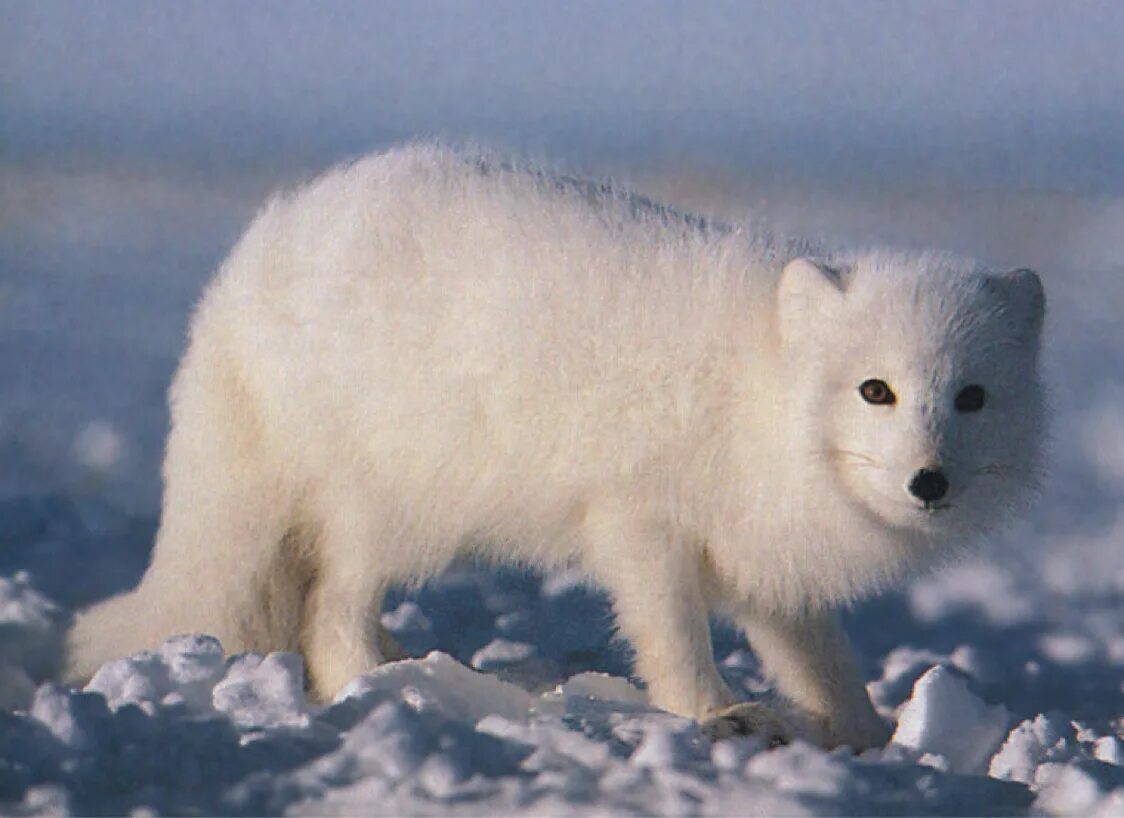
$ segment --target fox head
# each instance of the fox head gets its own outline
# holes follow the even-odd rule
[[[778,324],[788,378],[793,382],[794,416],[803,427],[797,436],[826,471],[831,490],[884,524],[929,536],[952,535],[962,540],[992,528],[1030,496],[1038,478],[1044,434],[1044,399],[1037,366],[1045,304],[1041,282],[1033,271],[990,272],[945,256],[883,252],[825,264],[801,257],[786,264],[778,289]]]

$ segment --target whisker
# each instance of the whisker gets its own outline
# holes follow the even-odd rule
[[[990,463],[973,470],[973,474],[993,476],[1003,478],[1010,477],[1015,471],[1008,466],[998,463]]]
[[[830,448],[821,450],[816,453],[827,457],[847,461],[854,465],[865,466],[876,468],[883,468],[884,464],[871,456],[858,452],[850,450],[835,448]]]
[[[885,468],[880,464],[875,462],[871,462],[860,460],[848,461],[848,465],[854,468],[865,468],[877,470],[882,470]]]

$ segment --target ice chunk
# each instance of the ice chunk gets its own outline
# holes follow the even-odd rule
[[[1034,719],[1023,721],[1012,730],[1002,746],[989,763],[989,776],[1029,784],[1033,781],[1036,769],[1043,763],[1067,760],[1078,754],[1079,750],[1076,733],[1071,723],[1058,713],[1041,714]]]
[[[246,654],[231,661],[224,678],[215,685],[212,696],[215,709],[227,714],[236,725],[245,727],[307,726],[310,720],[308,708],[303,688],[303,660],[297,653],[277,652],[263,657],[258,654]]]
[[[901,714],[892,742],[916,752],[944,756],[953,772],[982,773],[986,768],[988,760],[1005,737],[1010,720],[1009,712],[1001,705],[989,706],[969,690],[966,681],[954,672],[942,666],[936,666],[924,674],[915,684],[912,695]]]
[[[217,639],[208,635],[193,634],[173,637],[165,641],[160,650],[160,655],[166,667],[169,682],[176,694],[193,710],[206,710],[212,705],[212,688],[223,675],[224,667],[224,655],[222,647]]]
[[[417,711],[436,709],[451,718],[475,723],[492,713],[514,720],[524,720],[533,701],[530,694],[520,688],[489,675],[474,672],[446,654],[435,651],[423,659],[406,660],[381,666],[351,682],[336,698],[337,702],[350,697],[383,696],[404,702]]]
[[[543,694],[534,705],[535,712],[540,715],[549,715],[561,718],[567,716],[583,716],[598,713],[633,713],[653,710],[645,693],[622,678],[600,673],[589,672],[576,675],[554,689]]]
[[[170,693],[172,688],[167,667],[160,655],[148,652],[141,652],[132,656],[107,662],[97,671],[85,689],[90,692],[102,693],[111,708],[116,709],[127,704],[137,704],[150,710]]]
[[[1124,744],[1121,740],[1114,736],[1104,736],[1095,740],[1093,749],[1094,757],[1101,761],[1118,766],[1124,766]]]
[[[195,712],[206,712],[212,709],[212,688],[223,675],[223,651],[218,641],[210,636],[193,634],[172,637],[165,642],[157,652],[140,652],[132,656],[107,662],[95,673],[85,690],[103,694],[113,710],[127,704],[136,704],[151,713],[157,705],[179,702]]]

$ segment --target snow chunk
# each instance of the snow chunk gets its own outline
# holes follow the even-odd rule
[[[1096,404],[1082,416],[1076,417],[1078,438],[1083,446],[1088,461],[1097,468],[1103,478],[1124,486],[1124,388],[1114,385],[1101,394]]]
[[[717,770],[729,772],[740,771],[750,757],[766,749],[764,742],[752,736],[737,736],[716,741],[712,743],[710,756],[713,764]]]
[[[683,770],[700,761],[704,747],[701,734],[696,724],[682,719],[667,720],[650,718],[646,726],[643,738],[630,758],[630,763],[636,767],[667,768]],[[708,755],[710,748],[705,746]]]
[[[224,654],[222,646],[216,638],[198,633],[173,637],[165,641],[160,650],[160,655],[166,667],[169,680],[175,689],[175,693],[193,710],[204,710],[211,706],[214,686],[224,674]]]
[[[1013,730],[1001,749],[992,760],[989,773],[992,777],[1013,780],[1029,785],[1038,795],[1034,805],[1036,812],[1057,815],[1119,815],[1124,799],[1124,771],[1110,761],[1120,744],[1113,735],[1096,739],[1092,746],[1093,757],[1089,757],[1080,744],[1084,739],[1068,719],[1057,713],[1050,713],[1022,722]]]
[[[607,744],[583,733],[571,729],[562,722],[554,720],[533,720],[519,737],[509,736],[535,748],[521,764],[523,770],[542,774],[547,778],[555,777],[569,779],[571,783],[579,783],[588,780],[589,774],[600,775],[611,763],[611,751]]]
[[[212,708],[212,689],[222,676],[224,668],[222,647],[216,638],[198,634],[171,637],[155,652],[141,652],[129,657],[106,662],[95,674],[85,689],[104,695],[110,707],[115,710],[126,704],[135,704],[151,714],[156,705],[182,703],[194,712],[209,712]]]
[[[74,442],[74,454],[81,464],[94,471],[109,471],[122,460],[125,450],[124,440],[111,424],[100,420],[86,424],[78,433]]]
[[[404,601],[393,610],[381,615],[381,625],[388,631],[407,649],[411,651],[427,652],[433,649],[436,644],[436,639],[432,622],[417,603],[412,601]]]
[[[361,722],[349,732],[341,748],[341,753],[372,767],[391,780],[399,780],[409,776],[422,765],[431,749],[426,740],[428,736],[409,709],[401,704],[387,701],[379,705]]]
[[[533,645],[501,638],[496,638],[475,653],[471,660],[471,665],[478,670],[487,672],[496,670],[525,661],[535,654],[536,650]]]
[[[0,577],[0,708],[13,709],[26,707],[31,704],[35,680],[49,677],[61,654],[62,625],[66,616],[52,601],[31,587],[29,574],[21,571],[10,578]]]
[[[113,660],[102,665],[84,689],[92,693],[101,693],[110,707],[115,710],[127,704],[135,704],[149,712],[171,692],[171,686],[166,665],[159,655],[148,652],[140,652],[130,657]]]
[[[71,804],[71,797],[62,787],[56,786],[43,785],[29,788],[25,793],[21,803],[12,814],[19,816],[63,816],[76,814]]]
[[[409,630],[428,631],[432,630],[432,623],[415,601],[404,601],[393,610],[381,615],[381,624],[387,629],[395,632]]]
[[[51,657],[45,655],[43,642],[57,640],[60,621],[63,617],[59,608],[49,599],[31,587],[29,574],[22,571],[9,578],[0,577],[0,633],[4,638],[0,640],[0,663],[45,664]]]
[[[599,673],[588,672],[576,675],[554,689],[542,695],[534,707],[536,714],[556,716],[560,718],[568,716],[586,716],[595,714],[643,712],[652,710],[645,693],[622,678]]]
[[[868,691],[877,708],[888,710],[896,709],[908,699],[917,680],[934,665],[943,665],[955,669],[971,679],[984,681],[996,678],[996,668],[974,646],[962,644],[946,655],[929,650],[905,646],[894,648],[883,659],[882,677],[868,684]]]
[[[226,714],[237,725],[244,728],[250,727],[307,726],[311,720],[303,688],[303,660],[299,654],[276,651],[264,657],[258,654],[246,654],[232,660],[224,677],[213,689],[212,698],[215,709]]]
[[[1042,635],[1038,641],[1038,647],[1044,656],[1059,664],[1065,665],[1082,664],[1093,659],[1097,651],[1096,641],[1085,635],[1060,632],[1053,632]]]
[[[381,666],[349,683],[337,697],[337,702],[354,697],[383,697],[404,702],[418,712],[435,709],[454,719],[475,723],[493,713],[512,720],[524,720],[533,702],[532,696],[520,688],[491,676],[474,672],[444,653],[435,650],[423,659],[405,660]]]
[[[21,667],[0,665],[0,710],[12,710],[24,708],[33,700],[36,686],[30,677]]]
[[[1090,812],[1091,818],[1119,818],[1119,816],[1124,815],[1124,787],[1119,787],[1099,802]]]
[[[1118,766],[1124,766],[1124,744],[1121,740],[1114,736],[1104,736],[1095,740],[1093,753],[1095,758],[1101,761]]]
[[[998,626],[1012,626],[1034,618],[1036,599],[1023,588],[1018,587],[1010,572],[991,562],[976,560],[954,565],[936,574],[918,580],[909,588],[908,599],[911,613],[922,622],[935,622],[955,611],[978,611],[989,622]]]
[[[588,587],[589,581],[588,576],[578,568],[572,567],[557,570],[548,574],[544,579],[541,588],[542,595],[549,598],[563,596],[576,590],[583,591]]]
[[[1114,776],[1115,768],[1085,760],[1072,763],[1044,763],[1035,773],[1033,788],[1038,794],[1034,806],[1037,811],[1053,815],[1120,815],[1109,811],[1124,801],[1124,776]]]
[[[850,772],[847,764],[840,755],[826,753],[802,741],[795,741],[790,745],[768,752],[758,753],[751,757],[745,767],[745,773],[748,777],[762,780],[781,792],[803,794],[825,799],[838,798],[847,791]]]
[[[58,685],[46,684],[37,690],[28,714],[46,727],[63,746],[77,750],[94,750],[103,736],[110,734],[109,723],[112,716],[102,696],[86,693],[73,694]]]
[[[911,698],[902,713],[891,743],[923,753],[944,757],[952,771],[962,773],[982,773],[991,755],[1003,740],[1010,722],[1009,712],[1001,705],[989,706],[969,690],[964,679],[943,666],[936,666],[924,674],[915,684]]]
[[[1002,746],[991,761],[988,774],[994,778],[1017,781],[1026,784],[1032,783],[1036,770],[1042,763],[1067,760],[1080,753],[1076,733],[1071,723],[1058,713],[1040,714],[1035,719],[1023,721],[1012,730]]]
[[[901,646],[893,649],[883,660],[882,678],[868,683],[867,688],[873,703],[878,707],[892,709],[897,707],[907,700],[916,682],[928,669],[944,660],[942,655],[929,650],[918,649],[910,646]]]

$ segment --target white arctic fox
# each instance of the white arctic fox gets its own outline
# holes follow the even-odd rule
[[[104,660],[154,646],[177,631],[210,632],[232,650],[300,650],[318,695],[331,696],[353,677],[387,659],[392,643],[377,622],[386,586],[430,576],[467,551],[543,566],[578,563],[607,589],[655,705],[732,730],[750,728],[761,712],[738,703],[715,669],[708,629],[708,610],[728,616],[744,629],[767,669],[824,743],[866,747],[886,739],[832,611],[976,540],[1029,492],[1038,464],[1044,414],[1037,364],[1045,297],[1033,272],[992,273],[943,255],[882,251],[814,260],[760,235],[706,223],[620,191],[432,146],[414,146],[356,162],[268,205],[249,228],[202,299],[171,394],[172,429],[166,452],[163,515],[151,565],[138,589],[80,614],[69,641],[70,678],[87,678]]]

